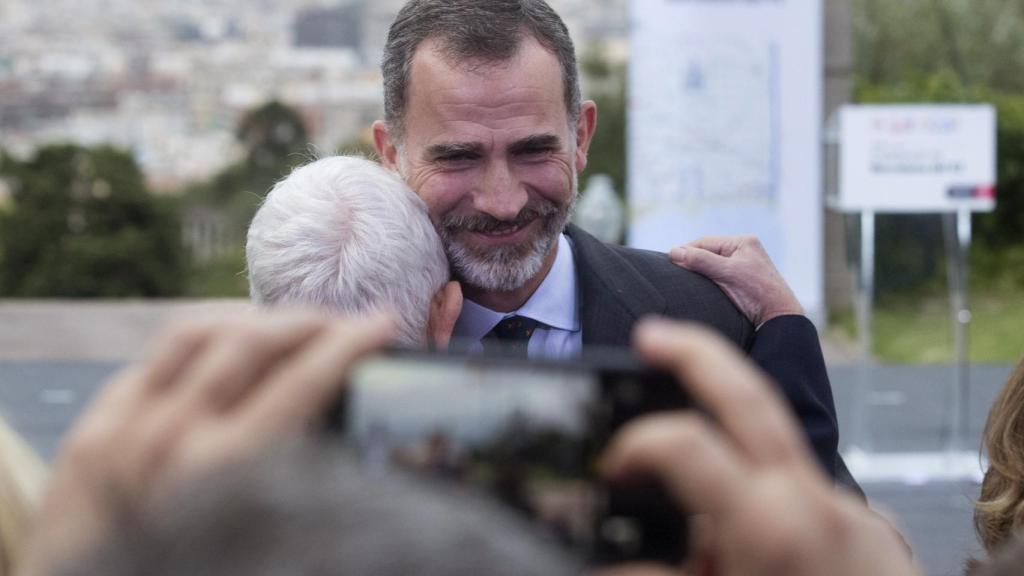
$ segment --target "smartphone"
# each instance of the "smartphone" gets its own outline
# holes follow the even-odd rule
[[[624,485],[609,485],[598,476],[595,463],[612,435],[627,421],[646,412],[689,409],[692,405],[673,377],[643,366],[625,350],[588,350],[579,359],[570,361],[517,359],[502,355],[464,355],[394,351],[365,360],[354,369],[343,405],[331,418],[372,473],[386,474],[394,470],[439,478],[487,493],[597,567],[631,561],[656,561],[677,565],[685,557],[686,519],[656,481],[639,481]]]

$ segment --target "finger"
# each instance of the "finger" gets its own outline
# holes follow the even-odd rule
[[[112,430],[138,411],[136,407],[141,396],[143,373],[142,367],[134,365],[121,370],[102,386],[93,398],[66,438],[71,441],[82,435],[92,436],[97,429]]]
[[[284,314],[267,314],[249,315],[231,322],[224,323],[208,341],[205,351],[180,377],[181,383],[174,392],[173,400],[163,400],[164,405],[175,404],[174,411],[186,417],[191,414],[196,416],[227,409],[257,385],[263,374],[281,359],[292,353],[328,326],[326,320],[305,312],[291,312]]]
[[[141,368],[133,366],[122,371],[108,382],[99,392],[62,442],[49,482],[50,491],[71,489],[76,494],[90,495],[89,490],[106,490],[111,470],[110,460],[117,458],[118,448],[123,444],[126,425],[135,414],[140,411]],[[47,506],[74,507],[78,502],[68,502],[69,498],[62,497],[63,502],[47,502]],[[96,498],[102,498],[107,495],[102,493]]]
[[[186,432],[200,429],[206,421],[246,393],[246,388],[254,384],[269,365],[326,326],[327,322],[302,313],[290,312],[285,314],[259,314],[230,320],[216,319],[210,322],[190,323],[185,329],[187,334],[201,333],[202,347],[193,351],[188,367],[178,370],[175,379],[150,390],[150,394],[124,425],[124,437],[120,439],[118,474],[126,492],[142,493],[147,489],[146,484],[168,464],[174,453],[185,441]],[[168,342],[194,347],[195,338],[172,338]],[[169,351],[164,358],[174,357],[174,353]]]
[[[684,246],[705,250],[726,257],[731,256],[742,244],[745,236],[718,236],[716,237],[705,237],[689,242]]]
[[[892,537],[894,541],[898,542],[905,548],[908,553],[912,553],[911,546],[903,534],[905,529],[901,520],[897,515],[884,507],[873,505],[868,510],[869,513],[877,517],[879,530],[888,534]],[[844,494],[845,500],[848,506],[851,498],[849,495]],[[862,503],[855,500],[854,505],[856,506]]]
[[[730,261],[727,257],[721,256],[712,251],[692,246],[685,246],[672,249],[669,254],[670,260],[675,264],[713,279],[719,278],[723,276]]]
[[[179,375],[190,367],[192,361],[200,352],[221,322],[212,318],[192,318],[169,326],[157,337],[148,360],[143,363],[142,368],[141,381],[149,392],[158,392],[164,387],[177,379]]]
[[[652,476],[661,481],[663,486],[688,513],[713,512],[721,510],[731,503],[749,475],[734,447],[714,430],[704,417],[694,413],[676,413],[645,417],[628,424],[613,439],[601,462],[601,471],[611,480],[643,476]]]
[[[673,372],[679,381],[714,418],[727,434],[754,462],[764,464],[778,463],[808,465],[810,461],[802,438],[793,419],[777,391],[753,365],[717,334],[699,326],[657,319],[644,319],[635,330],[635,344],[640,355],[650,362]]]
[[[719,532],[715,527],[714,518],[706,514],[697,514],[690,517],[688,533],[690,538],[687,549],[688,553],[684,565],[686,573],[696,576],[708,576],[717,574],[715,550],[716,543],[715,539]]]
[[[266,381],[252,398],[236,409],[225,432],[238,441],[248,438],[276,435],[286,430],[302,428],[321,416],[344,389],[349,372],[357,360],[383,347],[394,339],[393,322],[387,316],[377,316],[367,319],[334,323],[286,362],[272,370],[267,376]]]

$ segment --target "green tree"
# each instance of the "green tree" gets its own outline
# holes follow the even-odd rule
[[[966,86],[985,86],[999,91],[1016,92],[1024,91],[1024,7],[1017,0],[851,0],[851,11],[854,23],[857,77],[863,82],[876,86],[920,80],[942,72],[951,72],[960,84]]]
[[[130,154],[110,147],[86,148],[73,145],[55,145],[40,149],[33,158],[23,163],[5,157],[0,173],[12,187],[12,203],[0,216],[0,255],[0,294],[21,297],[148,297],[177,295],[181,292],[183,259],[179,239],[179,223],[170,201],[152,196],[147,190],[142,173]]]
[[[1024,95],[1024,5],[1008,0],[851,0],[855,37],[855,98],[858,102],[899,103],[924,102],[947,103],[989,103],[997,107],[998,185],[996,210],[990,214],[976,214],[973,218],[981,273],[1004,274],[1021,262],[1024,251]],[[879,289],[916,290],[925,284],[945,285],[941,225],[937,216],[889,216],[878,220],[878,244],[890,247],[879,253]]]
[[[308,132],[302,119],[295,110],[277,101],[272,101],[250,112],[243,117],[236,131],[236,136],[247,149],[246,165],[252,170],[276,172],[292,163],[289,157],[306,149],[308,145]]]
[[[244,114],[234,133],[245,150],[244,159],[226,168],[209,181],[192,186],[183,193],[185,214],[200,212],[216,214],[224,223],[222,241],[226,244],[214,257],[204,260],[194,258],[189,273],[187,293],[193,296],[244,296],[247,289],[244,273],[244,247],[246,230],[261,202],[273,185],[297,166],[309,161],[311,157],[306,126],[297,111],[278,102],[271,102]]]
[[[245,149],[245,156],[241,161],[224,169],[210,181],[196,186],[186,192],[187,204],[207,206],[226,216],[231,227],[230,234],[240,240],[263,198],[272,186],[295,167],[310,160],[308,132],[300,115],[293,109],[278,102],[270,102],[243,115],[236,129],[236,137]]]
[[[580,64],[587,87],[587,97],[595,101],[598,109],[597,130],[593,138],[588,155],[588,166],[580,178],[580,189],[584,190],[590,175],[600,173],[609,175],[613,180],[616,192],[625,198],[626,192],[626,66],[612,63],[601,45],[597,44],[590,47],[581,58]]]

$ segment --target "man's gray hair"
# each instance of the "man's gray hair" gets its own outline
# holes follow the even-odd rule
[[[389,31],[382,62],[385,104],[385,119],[389,130],[397,141],[403,137],[404,120],[407,104],[411,65],[416,50],[422,42],[428,39],[436,40],[448,61],[473,65],[503,62],[514,57],[525,35],[531,35],[557,57],[562,69],[565,106],[571,127],[575,126],[579,118],[582,100],[574,45],[565,25],[555,11],[543,0],[411,0],[401,9]]]
[[[414,346],[424,344],[432,297],[449,280],[449,269],[443,246],[429,218],[425,203],[396,175],[374,162],[363,158],[339,156],[325,158],[298,168],[272,188],[249,226],[246,251],[251,300],[260,305],[314,305],[347,315],[362,315],[375,310],[390,310],[395,313],[402,344]]]
[[[568,576],[582,573],[581,567],[556,544],[531,531],[526,522],[495,503],[451,485],[421,481],[394,473],[384,476],[367,472],[337,445],[309,440],[275,449],[267,457],[223,470],[185,485],[140,518],[127,517],[104,550],[64,571],[62,576],[174,576],[191,575],[302,576],[329,574],[352,576]]]

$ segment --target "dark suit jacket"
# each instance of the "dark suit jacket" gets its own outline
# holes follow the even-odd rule
[[[675,266],[665,254],[605,244],[572,224],[565,231],[572,241],[577,273],[583,345],[629,346],[633,324],[645,315],[659,315],[702,323],[718,331],[747,353],[779,385],[804,428],[810,445],[823,469],[832,477],[856,491],[860,491],[838,454],[838,430],[832,393],[816,331],[810,321],[802,316],[779,317],[764,324],[758,332],[715,283],[703,276]]]

